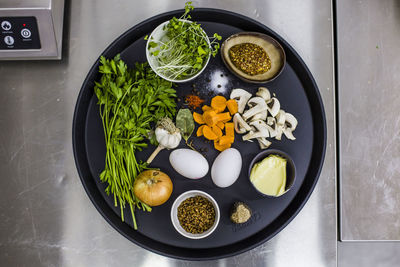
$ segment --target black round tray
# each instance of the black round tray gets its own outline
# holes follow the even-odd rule
[[[269,28],[254,20],[235,13],[213,9],[196,8],[192,13],[192,19],[200,23],[208,34],[219,33],[224,39],[237,32],[248,31],[265,33],[276,39],[283,47],[287,56],[287,64],[281,75],[267,85],[271,92],[276,94],[281,104],[281,108],[293,114],[298,120],[299,124],[294,134],[297,138],[294,142],[283,137],[281,142],[273,140],[271,148],[283,150],[291,156],[296,166],[297,174],[295,183],[288,193],[278,198],[265,198],[258,194],[249,182],[247,174],[250,162],[260,150],[257,143],[244,143],[238,134],[233,146],[241,151],[243,162],[240,178],[229,188],[219,188],[213,185],[209,172],[204,178],[197,180],[186,179],[175,172],[171,167],[168,160],[170,151],[164,150],[157,157],[152,166],[160,168],[172,178],[174,185],[174,190],[170,199],[161,206],[153,208],[151,213],[138,210],[135,213],[138,225],[138,231],[133,230],[129,207],[125,211],[125,222],[120,221],[120,207],[114,207],[113,197],[105,194],[105,184],[100,183],[99,174],[104,169],[105,149],[104,136],[95,96],[93,92],[94,81],[100,78],[98,71],[99,59],[93,66],[83,84],[76,105],[73,123],[73,145],[75,160],[82,183],[91,200],[101,214],[114,228],[131,241],[147,249],[163,255],[181,259],[206,260],[221,258],[234,255],[255,247],[271,238],[287,225],[299,212],[309,197],[318,179],[323,162],[326,144],[326,124],[322,101],[316,84],[310,72],[300,57],[288,43]],[[187,239],[175,231],[170,220],[170,209],[175,198],[183,192],[193,189],[203,190],[212,195],[218,202],[221,212],[220,224],[212,235],[200,240]],[[131,28],[111,44],[102,54],[109,59],[119,53],[128,66],[133,67],[134,63],[146,61],[144,36],[150,33],[158,25],[174,16],[179,17],[184,10],[179,10],[162,14],[149,19]],[[209,82],[211,75],[221,72],[228,81],[225,96],[229,96],[230,89],[243,88],[255,94],[259,85],[248,84],[240,80],[230,73],[223,64],[221,58],[217,56],[211,60],[205,72],[192,82],[177,85],[177,91],[180,98],[190,93],[194,85],[208,101],[214,94],[208,91],[213,84]],[[232,203],[237,200],[244,201],[255,211],[250,221],[241,225],[235,225],[229,221],[229,211]],[[210,168],[218,152],[200,138],[193,138],[195,146],[208,146],[207,158]],[[145,160],[155,147],[150,147],[137,154],[137,158]]]

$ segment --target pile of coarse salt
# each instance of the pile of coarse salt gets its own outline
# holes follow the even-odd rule
[[[208,84],[207,89],[214,92],[224,94],[228,88],[229,80],[228,78],[221,70],[217,69],[210,73],[209,79],[210,81]]]

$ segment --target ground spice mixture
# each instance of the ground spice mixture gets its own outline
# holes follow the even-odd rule
[[[236,67],[245,73],[249,75],[255,75],[264,73],[268,71],[271,67],[271,62],[270,58],[265,50],[261,46],[251,43],[241,43],[243,44],[238,44],[234,46],[229,49],[229,55],[231,60]]]
[[[202,99],[198,96],[193,94],[186,96],[185,101],[188,105],[190,108],[195,109],[199,108],[202,104],[204,101],[204,99]]]
[[[191,197],[185,200],[179,205],[177,214],[180,224],[185,231],[194,234],[199,234],[205,232],[213,226],[215,219],[215,212],[214,208],[212,204],[209,200],[204,197],[200,196],[194,196],[196,197]]]
[[[231,210],[231,214],[230,218],[232,222],[239,224],[247,222],[251,217],[252,216],[252,212],[249,206],[242,202],[235,202]]]

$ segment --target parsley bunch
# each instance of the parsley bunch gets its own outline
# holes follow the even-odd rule
[[[129,69],[118,55],[113,59],[109,60],[101,56],[99,71],[102,75],[99,82],[95,82],[94,90],[97,97],[104,131],[106,146],[106,151],[105,167],[100,176],[101,181],[109,184],[105,190],[107,194],[113,194],[115,206],[120,206],[122,222],[124,219],[124,207],[129,204],[135,229],[137,229],[134,213],[135,207],[148,211],[152,211],[150,207],[135,197],[132,189],[136,176],[147,167],[145,163],[138,161],[135,156],[135,152],[147,147],[148,134],[151,130],[151,125],[163,117],[174,118],[176,111],[176,105],[175,101],[176,91],[172,87],[172,83],[165,80],[156,75],[146,63],[136,63],[135,69]]]
[[[181,80],[191,77],[201,70],[206,63],[210,55],[215,56],[219,49],[220,45],[217,40],[223,39],[216,32],[210,40],[199,23],[190,21],[191,17],[188,13],[193,10],[192,2],[187,2],[185,6],[185,13],[179,19],[174,17],[164,26],[165,36],[159,40],[150,40],[148,48],[152,50],[150,54],[155,57],[157,63],[156,71],[168,79]]]

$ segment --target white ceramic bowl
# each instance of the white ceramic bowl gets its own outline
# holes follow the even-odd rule
[[[149,64],[152,69],[157,75],[166,80],[171,82],[178,83],[182,83],[190,81],[194,79],[200,75],[205,69],[209,62],[211,56],[211,52],[209,55],[202,69],[192,76],[188,78],[179,80],[180,79],[171,79],[166,77],[158,72],[156,69],[158,67],[158,63],[153,55],[149,54],[158,48],[150,48],[149,50],[149,43],[156,40],[157,41],[161,40],[165,35],[166,33],[163,29],[164,25],[168,24],[169,22],[170,21],[166,21],[157,26],[150,35],[146,44],[146,57]],[[180,21],[186,22],[188,23],[192,23],[192,21],[180,19]],[[209,38],[207,37],[206,39],[209,46],[210,46]],[[206,37],[208,35],[206,34],[203,29],[203,31]]]
[[[188,238],[195,239],[199,239],[204,238],[208,236],[217,228],[220,218],[220,211],[217,203],[213,197],[206,193],[202,191],[196,190],[190,190],[192,191],[187,191],[178,196],[174,202],[171,208],[171,220],[174,227],[180,234]],[[214,207],[215,213],[215,219],[214,223],[212,227],[206,231],[200,234],[193,234],[185,231],[180,224],[177,216],[178,210],[179,205],[186,199],[195,196],[201,196],[207,198],[211,202]]]

